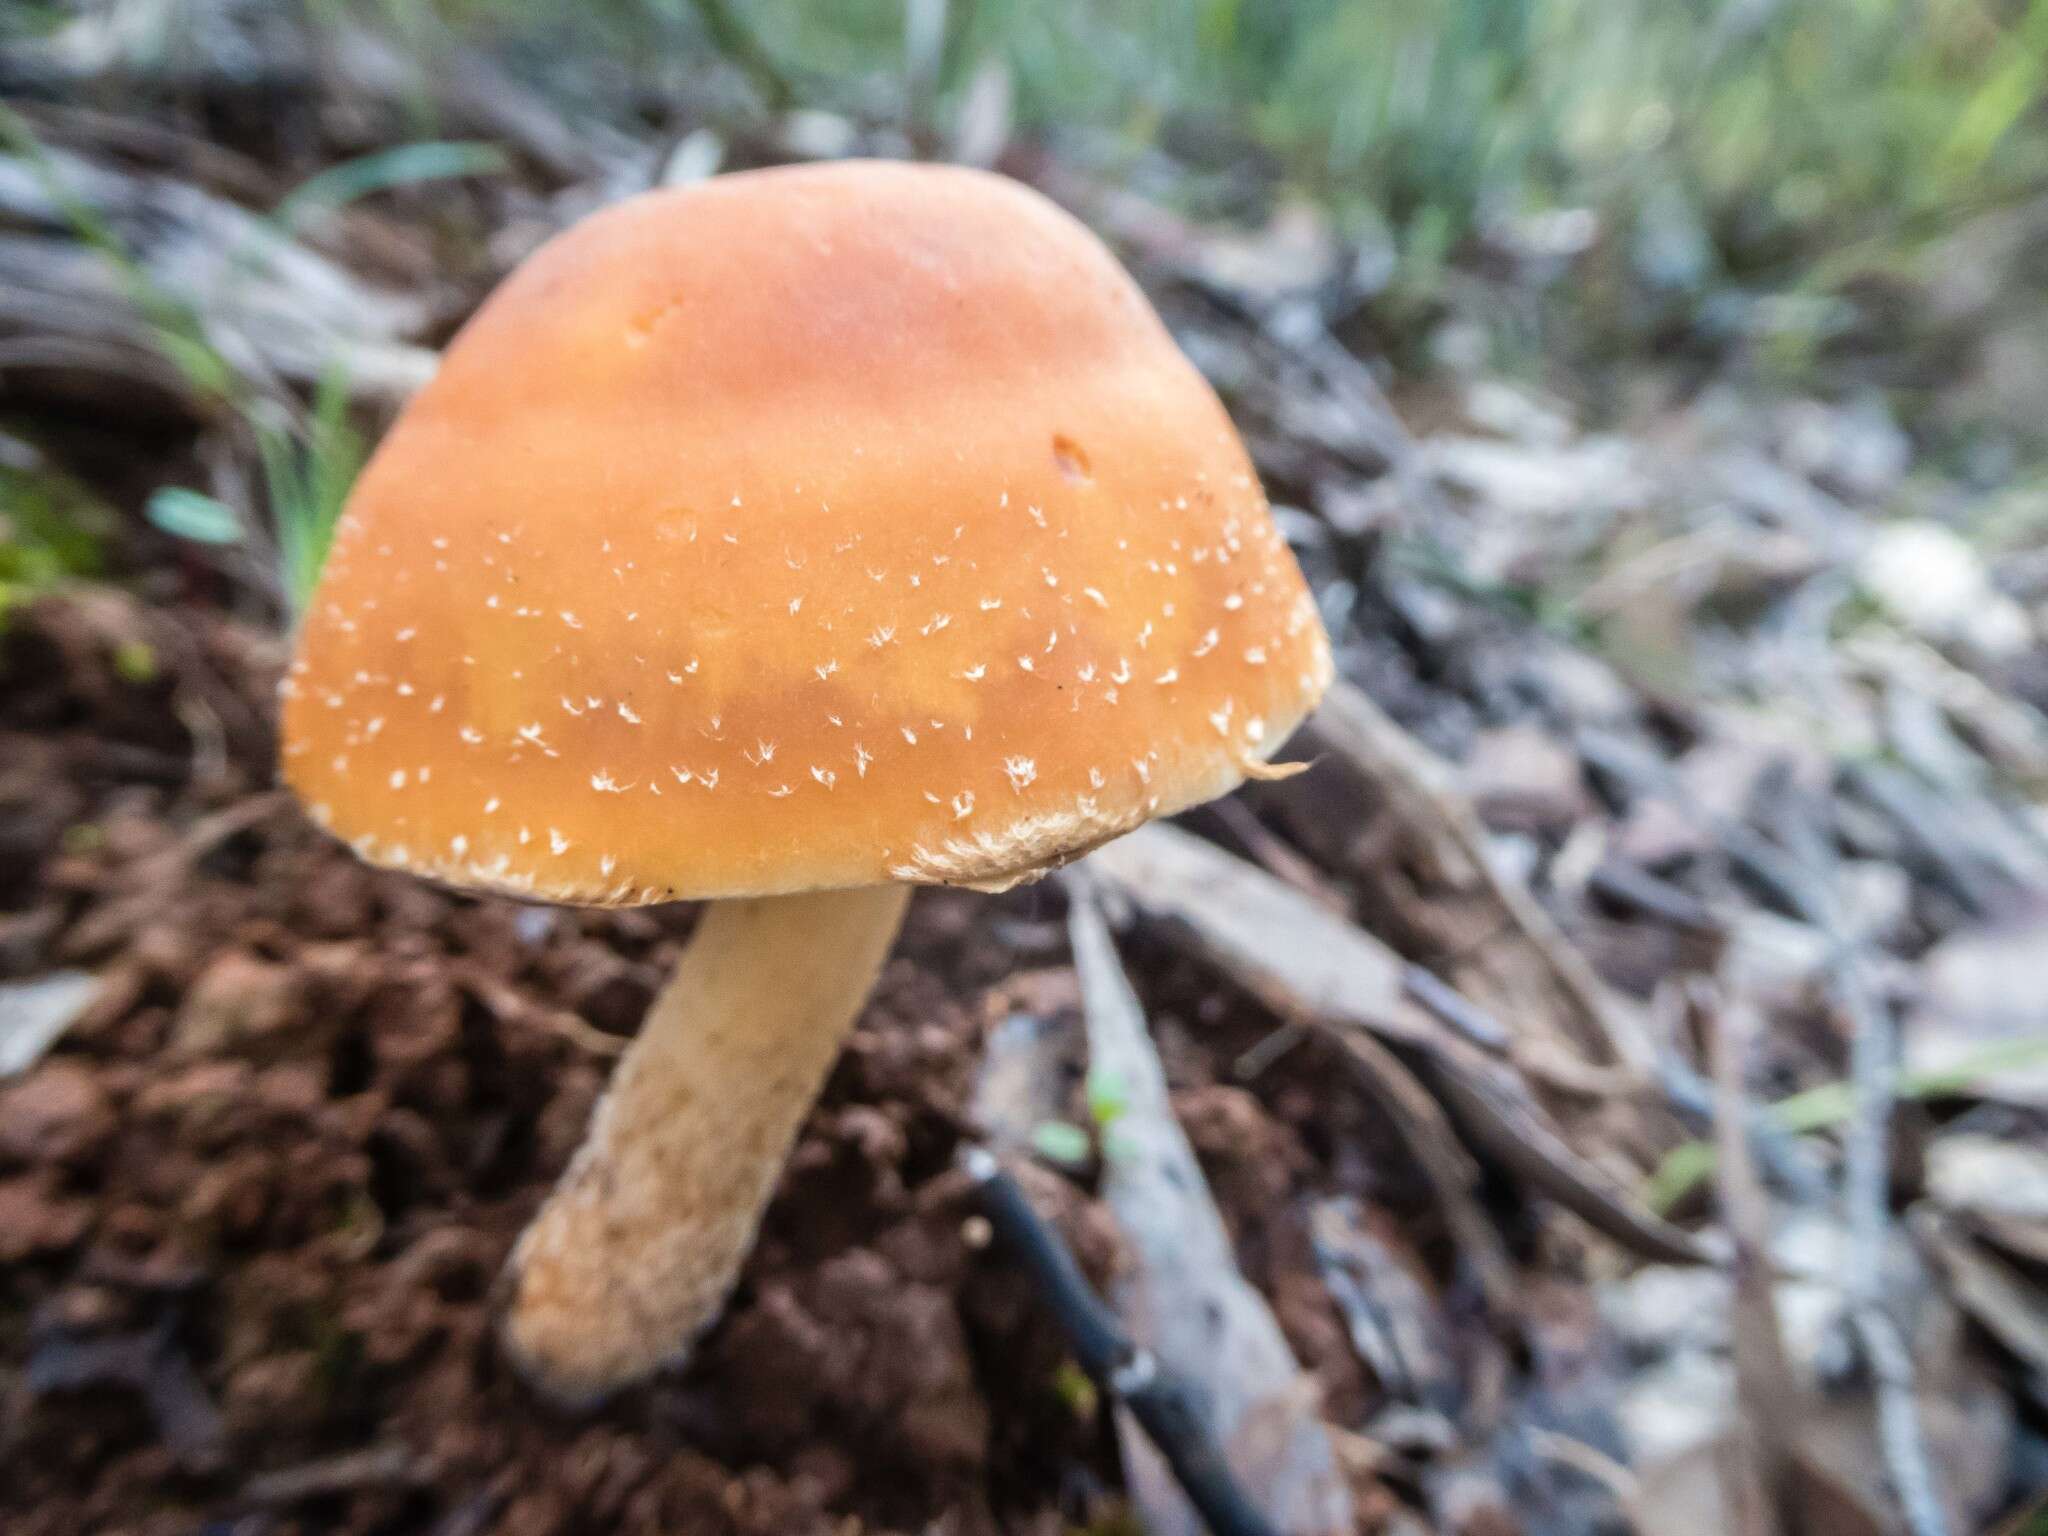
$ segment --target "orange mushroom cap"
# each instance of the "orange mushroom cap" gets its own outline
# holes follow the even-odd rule
[[[881,162],[742,173],[618,204],[555,238],[511,275],[462,332],[366,469],[344,512],[284,685],[284,773],[314,814],[370,860],[456,883],[592,905],[777,893],[898,881],[1002,885],[1237,784],[1313,707],[1331,672],[1324,629],[1224,410],[1106,248],[1080,224],[1023,186],[979,172]]]

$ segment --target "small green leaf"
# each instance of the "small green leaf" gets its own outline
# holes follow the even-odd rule
[[[1089,1113],[1098,1129],[1108,1130],[1129,1108],[1129,1089],[1119,1073],[1093,1068],[1086,1078],[1086,1090]]]
[[[142,641],[129,641],[117,646],[112,658],[115,672],[123,681],[136,686],[146,685],[156,680],[161,670],[153,647]]]
[[[243,541],[245,533],[241,520],[233,510],[217,499],[186,488],[173,486],[161,488],[150,497],[145,510],[148,520],[161,530],[192,542],[218,546],[236,545]]]
[[[1086,1165],[1091,1155],[1092,1145],[1087,1131],[1067,1121],[1046,1121],[1032,1131],[1031,1142],[1034,1152],[1048,1161],[1067,1168],[1078,1168]]]
[[[86,856],[96,853],[105,847],[107,839],[104,827],[95,822],[78,822],[66,827],[62,836],[62,843],[65,853],[74,856]]]
[[[1673,1148],[1652,1173],[1644,1189],[1644,1200],[1652,1211],[1667,1215],[1689,1194],[1712,1175],[1716,1162],[1716,1151],[1712,1144],[1704,1141],[1690,1141]]]
[[[1053,1391],[1076,1419],[1085,1422],[1093,1419],[1099,1403],[1099,1395],[1093,1382],[1076,1362],[1066,1359],[1055,1371],[1052,1383]]]
[[[507,169],[510,161],[502,149],[484,142],[434,142],[405,144],[349,160],[318,173],[299,186],[278,205],[273,218],[284,229],[297,228],[310,214],[334,210],[373,193],[425,182],[499,173]]]
[[[2034,1067],[2048,1061],[2048,1036],[2022,1036],[1986,1044],[1937,1069],[1895,1074],[1892,1086],[1895,1097],[1905,1100],[1920,1100],[1967,1092],[1973,1083],[2002,1071]],[[1784,1132],[1808,1135],[1843,1123],[1855,1113],[1858,1098],[1853,1083],[1832,1080],[1765,1106],[1765,1110]],[[1653,1211],[1664,1215],[1715,1173],[1717,1153],[1711,1142],[1691,1141],[1672,1148],[1645,1182],[1644,1199]]]
[[[1960,179],[1977,173],[1989,159],[1994,148],[2018,124],[2037,101],[2042,90],[2043,60],[2026,48],[2011,48],[1998,68],[1991,70],[1960,110],[1953,127],[1937,158],[1945,175]]]

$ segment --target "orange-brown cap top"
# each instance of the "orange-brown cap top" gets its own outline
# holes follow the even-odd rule
[[[284,772],[315,815],[369,859],[457,883],[574,902],[614,904],[914,881],[1002,885],[1163,814],[1226,792],[1283,740],[1320,695],[1331,669],[1325,633],[1226,414],[1113,257],[1083,226],[1021,185],[959,169],[850,163],[739,174],[613,206],[554,239],[509,278],[471,321],[370,462],[345,510],[284,686]]]

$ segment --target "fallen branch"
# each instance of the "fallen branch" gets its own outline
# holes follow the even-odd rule
[[[972,1146],[963,1152],[960,1164],[974,1183],[978,1204],[996,1236],[1020,1261],[1066,1336],[1081,1367],[1103,1393],[1123,1403],[1158,1448],[1180,1486],[1214,1536],[1280,1536],[1236,1481],[1196,1406],[1192,1392],[1150,1352],[1136,1345],[1107,1306],[1093,1293],[1063,1241],[1036,1215],[1017,1184],[986,1149]]]

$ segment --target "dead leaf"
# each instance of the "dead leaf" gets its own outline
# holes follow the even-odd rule
[[[1938,1136],[1927,1149],[1924,1182],[1929,1197],[1946,1212],[1962,1217],[1981,1235],[2023,1260],[2048,1266],[2048,1151],[2031,1144],[1984,1135],[1957,1133]]]
[[[1513,725],[1481,731],[1460,771],[1461,787],[1486,825],[1497,830],[1542,835],[1565,832],[1590,809],[1577,755],[1563,739],[1536,725]]]
[[[0,1080],[26,1071],[49,1050],[89,1005],[98,990],[98,978],[79,971],[58,971],[28,981],[0,984]]]
[[[1756,1526],[1744,1523],[1742,1511],[1728,1500],[1731,1479],[1740,1479],[1740,1452],[1728,1437],[1700,1444],[1687,1452],[1643,1471],[1633,1511],[1637,1528],[1646,1533],[1682,1533],[1686,1536],[1756,1536]],[[1896,1536],[1898,1525],[1805,1456],[1795,1456],[1786,1500],[1795,1517],[1790,1529],[1798,1536]]]
[[[1237,979],[1283,1018],[1315,1017],[1360,1027],[1402,1044],[1426,1046],[1441,1033],[1441,1027],[1405,995],[1402,960],[1369,935],[1329,913],[1293,889],[1191,835],[1154,823],[1094,851],[1086,868],[1106,877],[1149,914],[1172,924],[1204,956]]]
[[[2031,641],[2030,627],[2019,603],[1996,588],[1975,549],[1950,527],[1928,521],[1902,521],[1881,526],[1870,540],[1856,571],[1864,590],[1899,624],[1932,642],[1955,642],[1993,656],[2009,655]]]
[[[2036,1374],[2048,1379],[2048,1294],[1930,1210],[1916,1209],[1911,1230],[1928,1247],[1946,1275],[1955,1300],[2007,1350]]]
[[[2038,1040],[2048,1052],[2048,992],[2039,984],[2043,956],[2048,954],[2048,906],[2038,906],[2015,921],[1963,930],[1936,945],[1923,960],[1923,995],[1903,1025],[1903,1054],[1909,1075],[1936,1075],[1952,1070],[1989,1046]],[[1958,1086],[1973,1096],[2039,1107],[2048,1106],[2048,1055],[2038,1064],[2011,1063],[1997,1071],[1970,1076]]]

